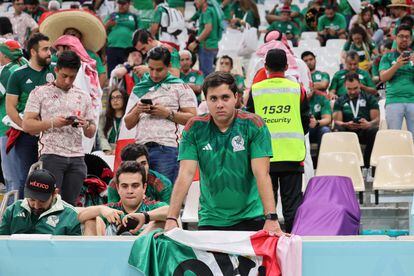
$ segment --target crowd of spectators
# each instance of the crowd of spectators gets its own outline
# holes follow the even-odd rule
[[[271,78],[290,78],[288,71],[306,63],[312,85],[302,84],[298,87],[287,82],[301,96],[297,114],[289,118],[296,121],[301,137],[308,133],[310,141],[320,146],[324,133],[339,131],[355,132],[364,148],[364,167],[369,167],[370,156],[380,121],[378,101],[385,96],[387,126],[391,129],[401,129],[404,119],[410,132],[414,134],[414,56],[412,52],[414,20],[412,16],[413,3],[403,0],[362,2],[359,14],[347,1],[313,0],[302,10],[290,0],[274,5],[261,19],[256,0],[194,0],[196,13],[186,21],[184,0],[118,0],[111,2],[105,0],[72,4],[70,11],[61,11],[58,1],[13,0],[10,12],[0,14],[0,138],[1,166],[7,191],[19,190],[19,201],[7,209],[0,227],[0,234],[22,233],[29,231],[58,234],[80,234],[79,224],[56,227],[61,216],[73,217],[83,183],[89,171],[84,160],[85,153],[101,151],[110,156],[121,153],[122,162],[108,186],[108,205],[80,208],[79,220],[85,227],[85,234],[114,235],[126,232],[112,224],[122,225],[136,234],[144,223],[148,231],[165,223],[175,224],[180,206],[171,201],[173,211],[167,211],[175,181],[186,184],[195,164],[189,161],[179,177],[180,160],[200,160],[195,148],[203,140],[203,154],[216,146],[226,155],[224,137],[217,138],[217,133],[226,135],[227,125],[217,129],[214,136],[210,126],[227,111],[214,110],[212,117],[194,117],[218,107],[211,104],[221,97],[235,105],[227,110],[243,110],[236,122],[254,115],[244,115],[249,111],[261,115],[256,92],[266,88],[256,84]],[[240,67],[241,60],[255,56],[218,55],[220,42],[228,29],[243,31],[252,28],[258,38],[265,32],[265,45],[283,44],[285,51],[264,53],[263,64],[251,84],[246,77],[247,68]],[[270,174],[274,190],[280,186],[285,213],[285,230],[291,231],[295,212],[301,201],[301,185],[304,168],[300,156],[306,151],[298,146],[299,158],[292,161],[270,160]],[[317,62],[319,57],[311,50],[303,52],[300,57],[293,57],[292,47],[300,45],[302,32],[314,31],[322,48],[331,39],[347,40],[337,58],[340,62],[339,70],[330,76]],[[117,146],[123,129],[134,132],[133,143],[120,150]],[[202,177],[213,182],[216,176],[206,175],[203,171],[226,171],[217,164],[202,164]],[[29,212],[38,217],[37,225],[30,225],[34,220],[16,223],[12,220],[23,213]],[[208,226],[231,226],[217,221],[220,212],[216,211],[214,219],[208,218],[201,221]],[[228,85],[228,96],[214,89],[219,85]],[[201,126],[214,140],[209,142],[202,137],[203,131],[194,127]],[[31,166],[40,159],[44,169],[30,171]],[[245,170],[251,178],[257,172],[252,166]],[[181,141],[183,130],[186,136],[184,146],[189,152],[183,152]],[[243,139],[231,141],[234,147],[244,143]],[[183,189],[174,197],[182,202]],[[229,176],[227,171],[217,177],[224,186],[223,174]],[[246,218],[257,213],[246,210]],[[202,211],[210,216],[209,205]],[[268,150],[261,158],[271,157]],[[283,63],[273,63],[271,56]],[[269,27],[261,28],[266,20]]]

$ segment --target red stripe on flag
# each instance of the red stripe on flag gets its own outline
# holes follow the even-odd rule
[[[281,276],[280,268],[277,260],[276,251],[277,246],[278,238],[277,236],[269,236],[267,231],[262,230],[250,237],[251,244],[253,248],[256,255],[263,257],[263,263],[262,263],[266,270],[266,276]]]
[[[121,139],[117,141],[116,146],[115,154],[114,169],[114,174],[115,174],[118,167],[121,162],[121,154],[122,150],[126,145],[130,144],[135,143],[135,139]]]

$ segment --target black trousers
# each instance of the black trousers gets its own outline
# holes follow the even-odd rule
[[[265,221],[264,218],[259,217],[257,218],[243,221],[237,224],[230,226],[200,226],[199,225],[198,230],[207,230],[228,231],[258,231],[263,229]]]
[[[285,224],[285,230],[288,234],[292,231],[293,225],[294,220],[297,209],[300,205],[302,201],[302,172],[270,172],[270,174],[273,186],[275,201],[277,205],[278,193],[278,189],[280,184],[280,189],[282,205],[283,213]]]

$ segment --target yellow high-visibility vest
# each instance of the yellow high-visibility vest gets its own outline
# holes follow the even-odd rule
[[[273,156],[270,161],[272,162],[291,161],[304,161],[306,153],[304,133],[301,120],[300,104],[301,90],[300,85],[293,81],[283,78],[271,78],[252,85],[252,94],[254,102],[255,113],[261,116],[267,125],[271,134]]]

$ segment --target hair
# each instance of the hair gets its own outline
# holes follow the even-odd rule
[[[329,9],[332,10],[336,11],[337,9],[337,5],[335,4],[328,4],[325,6],[325,10]]]
[[[257,4],[251,0],[240,0],[240,5],[242,9],[246,12],[248,11],[252,11],[254,18],[258,25],[259,26],[261,22],[260,19],[260,15],[258,9]]]
[[[202,86],[202,90],[204,94],[205,97],[207,97],[208,88],[214,88],[219,86],[223,84],[227,84],[228,85],[230,90],[235,94],[239,92],[238,89],[236,82],[233,76],[229,73],[221,72],[217,71],[210,74],[206,77],[204,81]]]
[[[24,4],[27,5],[39,5],[39,0],[24,0]]]
[[[155,60],[157,61],[161,60],[165,66],[169,66],[170,64],[171,59],[171,55],[168,49],[162,46],[158,46],[153,48],[148,52],[147,57],[147,63],[151,58],[151,60]]]
[[[12,3],[14,3],[18,1],[19,0],[12,0]]]
[[[390,39],[385,39],[387,40],[383,40],[382,45],[384,48],[391,50],[393,45],[393,43],[394,41]]]
[[[11,23],[9,18],[7,17],[0,17],[0,35],[2,35],[9,34],[9,33],[13,34],[13,31]]]
[[[397,29],[396,32],[397,36],[399,32],[402,31],[409,31],[411,36],[412,29],[409,25],[405,24],[401,24]]]
[[[233,68],[233,60],[230,56],[226,55],[224,55],[220,57],[220,61],[222,59],[228,59],[230,62],[231,68]]]
[[[193,55],[192,55],[191,51],[187,50],[183,50],[179,51],[180,58],[182,54],[188,54],[190,56],[190,60],[192,60]]]
[[[118,90],[121,94],[123,98],[123,105],[122,109],[124,114],[125,114],[126,107],[128,99],[128,96],[124,89],[116,87],[111,90],[109,94],[105,117],[105,122],[104,129],[103,129],[105,137],[108,138],[108,134],[110,129],[114,126],[113,120],[115,117],[115,110],[112,108],[111,101],[112,94]]]
[[[146,182],[146,175],[145,168],[135,161],[125,161],[121,163],[117,170],[115,178],[116,183],[119,184],[119,178],[121,174],[126,173],[130,173],[134,174],[137,173],[141,174],[142,178],[142,183],[145,184]]]
[[[51,0],[48,4],[48,10],[53,11],[51,10],[56,10],[60,9],[60,2],[55,0]]]
[[[351,58],[349,59],[356,60],[354,59],[359,59],[359,56],[357,52],[352,50],[351,50],[347,52],[346,55],[346,59]]]
[[[164,0],[154,0],[152,1],[156,4],[154,5],[158,5],[164,2]]]
[[[56,65],[57,69],[66,68],[78,70],[80,69],[81,63],[80,57],[73,51],[67,50],[68,51],[64,51],[59,55]]]
[[[304,58],[305,57],[311,55],[314,59],[316,57],[313,52],[309,51],[306,51],[302,53],[301,56],[302,61]]]
[[[285,51],[280,49],[272,49],[267,52],[265,62],[265,66],[266,64],[267,68],[274,72],[284,72],[286,68],[287,64],[287,57]]]
[[[359,74],[354,72],[350,72],[346,74],[345,77],[345,82],[352,82],[356,80],[356,81],[360,82],[359,75]]]
[[[149,153],[147,147],[144,145],[134,143],[126,145],[122,150],[121,153],[121,160],[124,161],[134,161],[138,158],[142,156],[146,156],[147,161],[149,161]]]
[[[414,24],[414,18],[410,15],[406,15],[400,19],[402,20],[400,21],[401,25],[404,24],[408,25],[409,26],[411,27],[409,28],[413,28]]]
[[[352,40],[352,36],[356,34],[360,34],[362,37],[363,43],[369,43],[370,41],[370,39],[365,29],[359,25],[354,25],[350,31],[348,38],[348,40],[351,44],[353,42]]]
[[[65,28],[64,32],[63,30],[63,35],[66,35],[67,31],[70,30],[74,30],[80,34],[80,40],[84,39],[83,38],[83,35],[81,31],[73,27],[67,27],[69,28]]]
[[[41,33],[35,33],[31,35],[27,42],[27,51],[29,55],[30,58],[31,56],[31,50],[34,49],[37,53],[38,49],[40,40],[41,41],[49,41],[49,37]]]
[[[133,33],[132,40],[133,48],[139,42],[143,44],[147,44],[149,38],[154,39],[154,38],[148,30],[144,29],[138,29]]]

